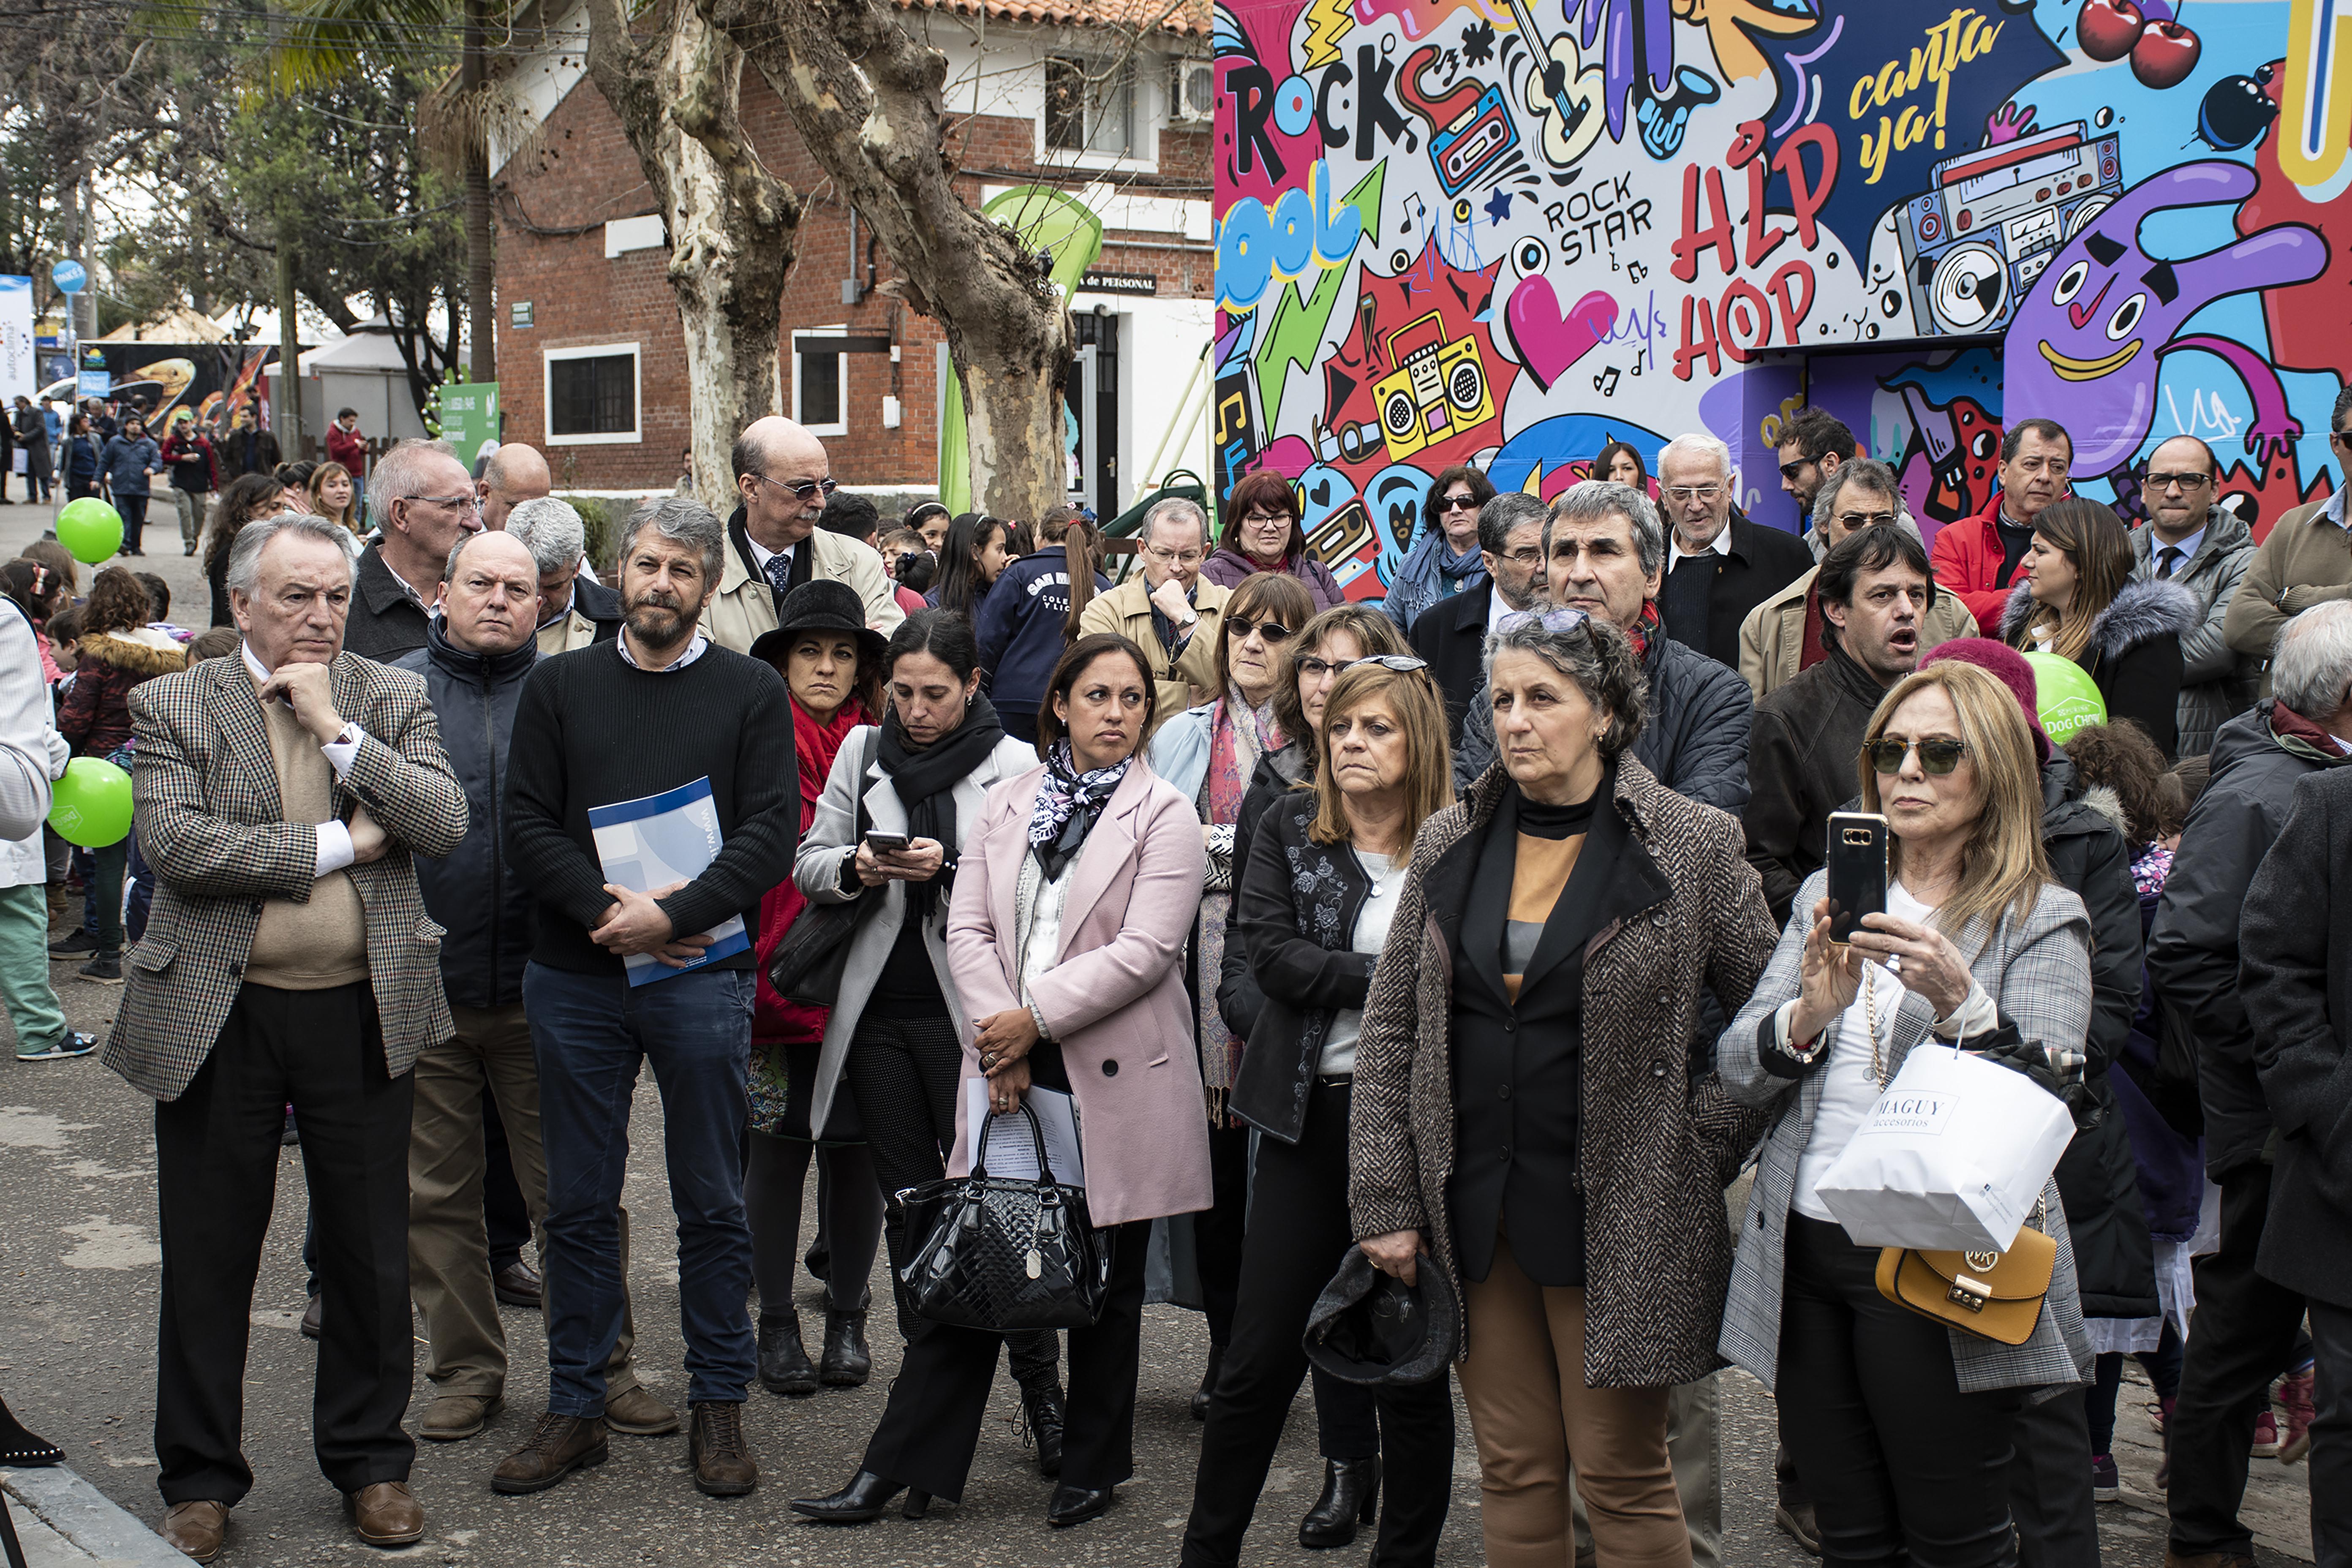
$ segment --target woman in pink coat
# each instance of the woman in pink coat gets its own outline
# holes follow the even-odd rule
[[[986,1078],[992,1114],[1013,1115],[1031,1084],[1070,1093],[1076,1102],[1087,1206],[1112,1255],[1108,1299],[1097,1324],[1068,1332],[1068,1405],[1062,1470],[1045,1518],[1057,1528],[1096,1518],[1109,1506],[1115,1486],[1129,1479],[1149,1221],[1208,1207],[1213,1197],[1202,1089],[1181,959],[1201,898],[1205,858],[1194,805],[1136,754],[1151,722],[1154,684],[1143,653],[1123,637],[1100,633],[1079,639],[1056,664],[1037,719],[1043,765],[996,785],[962,851],[946,938],[952,975],[975,1037],[964,1045],[964,1079]],[[832,1523],[876,1519],[901,1489],[913,1489],[907,1512],[918,1515],[931,1495],[961,1499],[1003,1336],[937,1323],[909,1345],[859,1473],[839,1493],[792,1504],[800,1513]],[[961,1094],[953,1173],[968,1170]]]

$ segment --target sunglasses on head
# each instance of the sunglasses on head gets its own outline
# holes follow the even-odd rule
[[[1496,631],[1510,631],[1531,624],[1538,626],[1545,632],[1559,635],[1573,631],[1585,626],[1590,618],[1585,610],[1568,608],[1561,609],[1517,611],[1502,616],[1496,623]]]
[[[1293,635],[1293,629],[1270,619],[1253,620],[1244,616],[1227,615],[1223,622],[1234,640],[1245,640],[1255,629],[1268,644],[1278,644]]]
[[[1369,664],[1398,673],[1407,673],[1427,669],[1427,662],[1415,657],[1399,655],[1380,655],[1348,660],[1328,660],[1312,655],[1297,660],[1297,672],[1310,679],[1319,679],[1327,673],[1335,677],[1356,666]]]
[[[1884,739],[1867,742],[1861,750],[1876,773],[1888,776],[1898,773],[1908,752],[1916,749],[1922,772],[1930,776],[1950,775],[1969,749],[1963,742],[1950,739],[1933,738],[1912,741]]]

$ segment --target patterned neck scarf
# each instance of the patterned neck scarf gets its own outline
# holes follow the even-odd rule
[[[1628,629],[1627,634],[1636,658],[1645,658],[1650,641],[1663,631],[1663,618],[1654,600],[1645,600],[1642,612],[1633,626]]]
[[[1113,765],[1079,773],[1076,771],[1072,745],[1066,737],[1054,743],[1037,795],[1029,828],[1029,842],[1048,881],[1058,878],[1069,860],[1078,853],[1094,822],[1126,775],[1134,759],[1132,753]]]
[[[1258,709],[1249,708],[1237,685],[1229,685],[1226,697],[1219,706],[1213,723],[1209,765],[1202,784],[1209,823],[1223,825],[1236,822],[1259,754],[1281,748],[1283,734],[1274,719],[1271,695]]]

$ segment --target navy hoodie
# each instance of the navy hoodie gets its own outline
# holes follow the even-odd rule
[[[981,666],[989,673],[990,700],[999,709],[1032,714],[1039,709],[1053,669],[1068,645],[1064,635],[1071,605],[1065,547],[1055,543],[1008,564],[977,606],[974,618]],[[1107,593],[1113,584],[1097,572],[1095,592]]]

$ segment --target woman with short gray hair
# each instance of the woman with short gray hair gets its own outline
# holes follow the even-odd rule
[[[1505,616],[1488,644],[1487,675],[1499,755],[1462,800],[1423,827],[1361,1017],[1350,1124],[1353,1228],[1374,1265],[1411,1283],[1427,1267],[1454,1281],[1465,1306],[1460,1377],[1481,1462],[1486,1561],[1501,1568],[1568,1562],[1572,1466],[1601,1562],[1688,1564],[1690,1545],[1665,1447],[1669,1389],[1711,1373],[1733,1252],[1722,1194],[1765,1119],[1729,1101],[1715,1072],[1692,1066],[1705,994],[1745,999],[1766,966],[1776,934],[1736,818],[1665,789],[1631,752],[1645,721],[1643,665],[1623,630],[1570,608]]]

